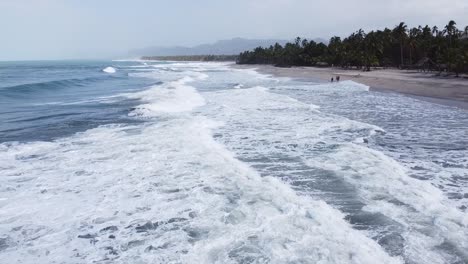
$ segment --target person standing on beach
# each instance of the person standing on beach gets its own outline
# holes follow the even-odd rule
[[[334,82],[334,78],[332,76],[331,80],[332,84]]]
[[[337,76],[336,79],[338,83],[340,80],[340,76]]]

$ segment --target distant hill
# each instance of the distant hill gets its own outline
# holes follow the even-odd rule
[[[282,45],[291,40],[271,39],[253,39],[236,38],[228,40],[221,40],[211,44],[204,44],[191,47],[178,46],[170,47],[149,47],[130,51],[130,56],[182,56],[205,55],[237,55],[241,52],[253,49],[259,46],[266,47],[278,43]],[[315,39],[314,41],[325,42],[321,39]]]

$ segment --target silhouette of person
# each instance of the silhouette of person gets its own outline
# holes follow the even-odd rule
[[[331,81],[332,82],[334,82],[334,78],[332,76]]]
[[[340,76],[337,76],[336,79],[338,83],[340,80]]]

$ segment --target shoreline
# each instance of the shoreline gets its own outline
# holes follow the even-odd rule
[[[461,108],[462,109],[468,110],[468,80],[461,78],[439,77],[435,76],[431,73],[425,73],[407,70],[387,69],[383,69],[367,72],[337,68],[297,67],[285,68],[281,68],[270,65],[239,65],[233,64],[234,68],[254,69],[259,72],[265,74],[269,74],[278,77],[286,77],[302,80],[316,80],[327,82],[333,77],[340,76],[341,81],[350,80],[369,86],[371,91],[386,92],[393,92],[416,98],[434,103]]]

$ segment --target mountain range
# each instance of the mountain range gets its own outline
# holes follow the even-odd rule
[[[260,46],[267,47],[276,43],[283,45],[292,40],[272,39],[256,39],[235,38],[228,40],[221,40],[211,44],[203,44],[191,47],[179,46],[155,46],[132,50],[129,53],[130,56],[178,56],[201,55],[237,55],[244,51],[253,49]],[[327,43],[322,39],[314,39],[314,41]]]

